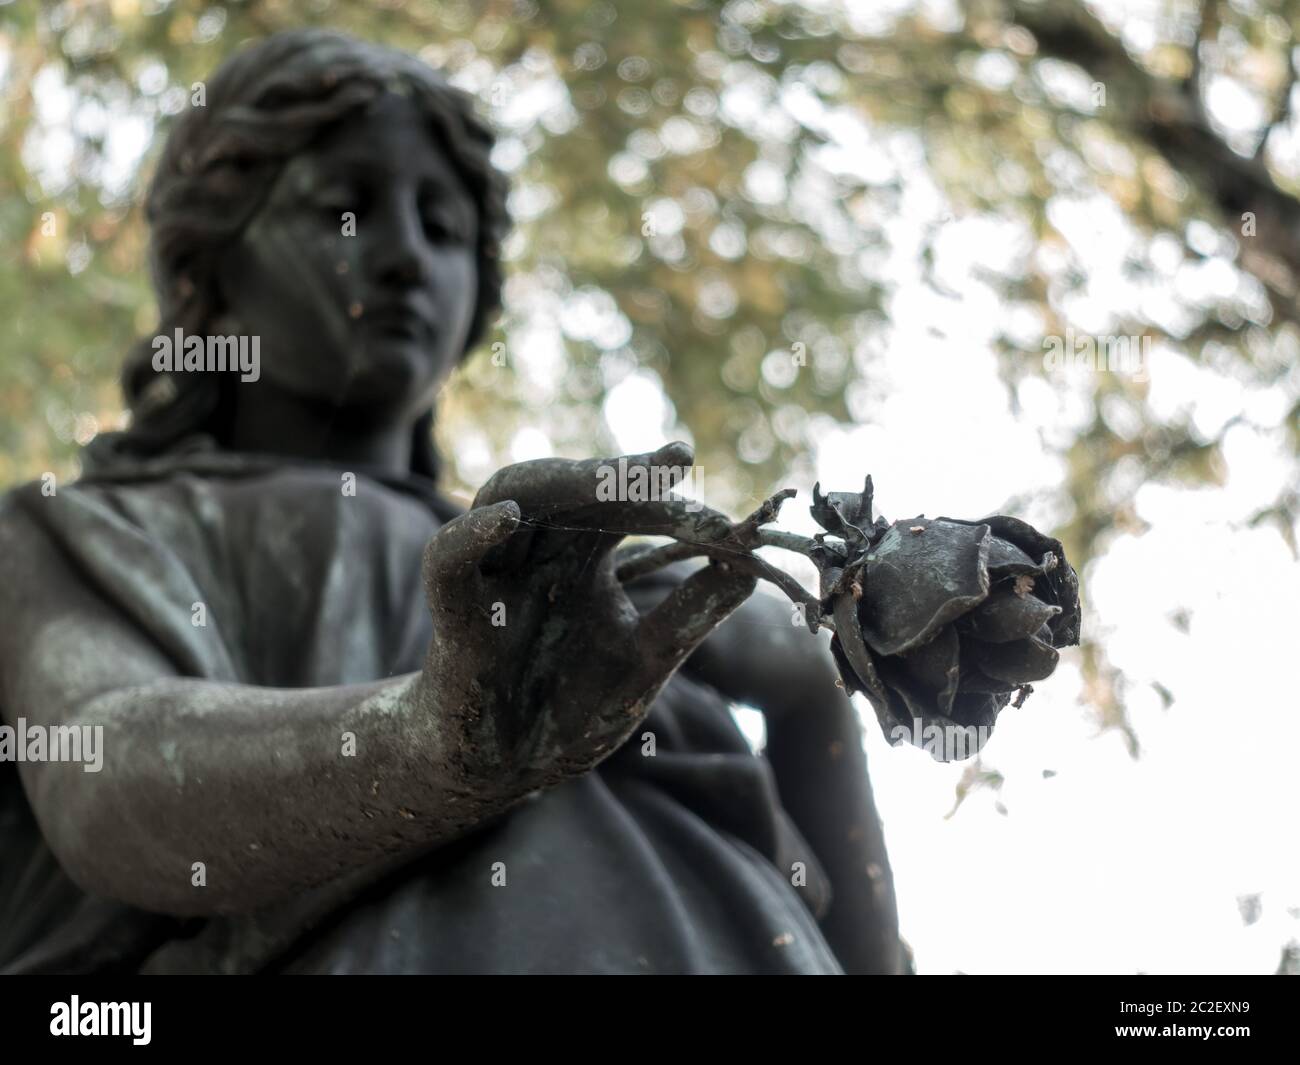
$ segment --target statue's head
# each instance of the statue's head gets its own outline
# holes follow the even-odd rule
[[[229,372],[201,373],[155,369],[154,349],[146,343],[129,357],[122,379],[133,423],[125,439],[137,450],[156,451],[197,430],[223,441],[244,389],[279,389],[343,420],[396,419],[414,423],[413,468],[432,474],[435,462],[429,436],[433,398],[449,373],[479,339],[499,304],[501,277],[497,252],[508,225],[503,176],[489,163],[492,135],[474,116],[470,98],[411,55],[327,31],[307,30],[276,34],[233,56],[207,82],[205,105],[188,108],[170,132],[146,201],[153,276],[160,308],[160,335],[259,337],[261,378],[252,384]]]

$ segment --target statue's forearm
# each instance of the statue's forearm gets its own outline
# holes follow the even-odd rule
[[[769,717],[766,754],[774,769],[782,802],[830,879],[833,894],[830,909],[820,921],[824,936],[847,973],[889,973],[901,971],[904,964],[899,937],[893,883],[881,827],[871,791],[857,715],[844,695],[833,691],[826,696],[837,704],[799,713]]]
[[[341,873],[450,839],[504,810],[511,802],[491,786],[459,780],[443,750],[455,740],[441,734],[422,707],[420,673],[373,684],[316,689],[275,689],[176,679],[105,693],[82,706],[77,723],[104,725],[102,769],[92,774],[69,762],[24,767],[35,810],[63,865],[84,888],[156,912],[186,915],[245,912],[278,902]]]
[[[831,881],[833,901],[820,923],[828,942],[847,972],[895,972],[902,967],[892,876],[870,786],[857,712],[837,684],[825,635],[813,636],[794,624],[789,605],[772,595],[756,594],[701,645],[684,669],[730,699],[751,704],[763,710],[767,729],[766,755],[772,765],[781,801]],[[628,591],[640,609],[649,609],[662,596],[667,580],[687,573],[689,564],[680,561],[629,584]]]

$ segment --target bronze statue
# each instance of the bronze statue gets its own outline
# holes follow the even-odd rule
[[[606,460],[525,462],[497,472],[465,513],[439,492],[431,431],[436,393],[498,307],[506,193],[468,99],[414,57],[328,32],[303,30],[270,37],[230,59],[173,129],[146,202],[162,324],[129,358],[123,375],[132,426],[93,441],[76,484],[32,483],[0,502],[0,714],[34,727],[103,726],[102,771],[58,761],[0,764],[0,970],[195,972],[895,972],[904,969],[889,867],[870,791],[858,723],[824,642],[791,625],[788,605],[755,591],[755,573],[717,558],[620,583],[616,548],[625,535],[661,531],[682,519],[677,500],[596,501],[595,481]],[[258,338],[256,373],[214,369],[212,338]],[[728,711],[734,699],[759,707],[767,718],[767,751],[755,756]],[[677,444],[626,459],[631,467],[690,466],[690,448]],[[206,343],[159,358],[172,337]]]

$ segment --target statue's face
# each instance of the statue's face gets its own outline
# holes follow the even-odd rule
[[[285,165],[258,214],[224,256],[218,271],[223,298],[242,332],[260,337],[262,382],[303,398],[385,418],[411,416],[428,406],[463,350],[476,300],[476,208],[437,140],[409,98],[385,93],[367,110],[345,119]],[[259,382],[240,385],[240,390],[260,387]]]

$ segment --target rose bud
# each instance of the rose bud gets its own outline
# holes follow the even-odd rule
[[[1056,667],[1059,647],[1078,644],[1080,619],[1077,575],[1066,560],[1061,544],[1015,518],[999,515],[976,521],[921,517],[892,524],[869,538],[864,552],[846,567],[829,604],[837,624],[832,649],[847,691],[862,691],[873,705],[887,739],[896,744],[907,741],[924,746],[942,761],[966,758],[980,750],[999,714],[1019,689],[1018,707],[1034,682],[1047,678]]]

